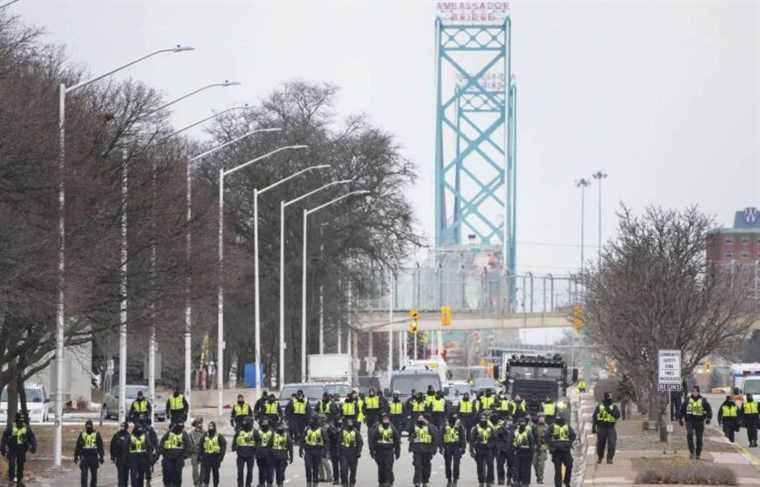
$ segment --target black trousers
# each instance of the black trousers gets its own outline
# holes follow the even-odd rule
[[[340,459],[340,468],[341,466],[340,478],[343,485],[352,485],[356,484],[356,479],[358,459],[358,455],[342,455]],[[334,477],[334,481],[338,481],[338,477]]]
[[[531,479],[532,457],[531,450],[519,451],[514,455],[515,463],[515,480],[517,480],[521,486],[527,487],[530,483]]]
[[[447,480],[452,481],[458,480],[460,476],[460,472],[461,454],[452,452],[453,451],[445,450],[444,451],[445,475]]]
[[[744,420],[747,431],[748,442],[752,445],[756,445],[758,438],[758,424],[760,421],[758,415],[753,415],[751,416],[745,416]]]
[[[9,480],[15,479],[17,483],[23,480],[24,474],[25,456],[26,456],[25,452],[21,453],[15,453],[11,451],[8,455],[8,460],[9,464],[8,469],[8,476]]]
[[[570,451],[557,450],[552,453],[552,460],[555,470],[554,482],[556,487],[562,487],[564,481],[564,485],[568,487],[571,485],[571,480],[573,464],[573,459]],[[565,467],[564,480],[562,470],[563,465]]]
[[[168,487],[181,487],[182,483],[182,473],[184,466],[184,458],[164,458],[162,462],[162,472],[164,485]]]
[[[500,449],[495,451],[495,464],[496,476],[499,483],[503,482],[507,477],[507,473],[511,473],[504,468],[508,465],[508,461],[511,455],[505,450]]]
[[[213,479],[213,487],[219,487],[219,471],[220,463],[218,459],[213,459],[211,460],[203,460],[201,464],[201,481],[203,485],[208,486],[211,480]]]
[[[236,460],[237,466],[237,483],[238,487],[251,487],[253,480],[253,474],[255,457],[244,457],[238,456]]]
[[[304,433],[306,422],[305,415],[292,415],[289,421],[290,431],[291,437],[296,444],[301,444]]]
[[[375,461],[378,467],[378,484],[390,484],[394,483],[395,477],[394,479],[393,467],[395,459],[394,456],[394,449],[391,447],[378,447],[375,451]]]
[[[332,449],[331,447],[330,456],[330,460],[332,468],[333,482],[341,482],[341,477],[342,468],[341,466],[342,456],[341,456],[338,448]]]
[[[392,425],[393,425],[396,430],[400,433],[406,428],[406,420],[404,416],[402,415],[391,415],[390,417]]]
[[[184,411],[180,410],[181,411],[171,411],[170,414],[170,424],[175,424],[181,422],[185,423],[187,420],[187,415]]]
[[[129,480],[129,464],[127,460],[118,460],[115,464],[117,472],[117,487],[127,487]]]
[[[478,481],[480,483],[492,483],[494,478],[494,458],[493,451],[489,449],[484,449],[480,450],[476,450],[475,458]]]
[[[274,478],[269,480],[270,485],[275,479],[277,485],[283,485],[285,481],[285,474],[288,464],[288,458],[287,454],[278,455],[272,454],[269,459],[268,463],[271,467],[270,471],[274,474]]]
[[[704,421],[686,421],[687,435],[687,443],[690,453],[698,456],[701,455],[703,445]]]
[[[81,487],[88,487],[88,476],[89,478],[89,487],[97,487],[97,472],[99,467],[99,463],[97,457],[92,458],[88,457],[84,457],[80,459],[80,483]]]
[[[596,450],[598,459],[603,459],[605,454],[605,450],[606,448],[607,460],[612,461],[615,455],[617,434],[614,425],[609,426],[605,425],[599,425],[597,428],[597,439]]]
[[[429,483],[431,473],[432,453],[426,452],[413,452],[414,478],[413,483],[415,484]]]
[[[257,465],[259,472],[258,479],[259,477],[259,485],[263,485],[268,483],[271,484],[274,478],[274,465],[272,461],[273,456],[271,452],[265,454],[257,455],[256,460]]]
[[[151,468],[146,454],[141,455],[131,455],[129,459],[129,466],[131,486],[134,487],[143,487],[145,482],[145,472]]]
[[[319,469],[322,457],[322,449],[306,449],[304,453],[304,460],[306,472],[306,481],[317,483],[319,480]]]
[[[733,418],[730,419],[726,418],[722,418],[722,429],[726,438],[728,438],[731,443],[735,443],[735,433],[737,430],[737,421]]]
[[[365,420],[368,430],[372,428],[378,421],[379,417],[379,411],[373,411],[371,412],[365,411]]]

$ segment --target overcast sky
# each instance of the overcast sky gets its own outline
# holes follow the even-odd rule
[[[518,270],[564,273],[580,265],[579,194],[572,181],[600,169],[610,174],[604,185],[603,224],[605,239],[614,235],[614,208],[622,201],[638,210],[651,203],[675,208],[695,203],[728,226],[735,209],[760,205],[760,2],[748,0],[642,0],[572,1],[515,0],[512,4],[514,57],[512,65],[520,88],[518,135]],[[154,49],[182,43],[198,48],[195,52],[164,56],[137,66],[126,74],[165,90],[167,97],[179,96],[208,82],[229,79],[243,82],[243,87],[209,92],[178,105],[173,117],[178,127],[206,116],[213,110],[261,98],[282,82],[296,78],[331,82],[341,86],[340,113],[366,112],[381,127],[396,134],[406,156],[416,163],[421,178],[410,194],[423,232],[433,239],[435,99],[434,82],[434,2],[427,0],[23,0],[10,8],[29,23],[46,28],[48,41],[67,45],[70,56],[96,74]],[[588,194],[586,218],[587,256],[595,252],[597,221],[596,187]]]

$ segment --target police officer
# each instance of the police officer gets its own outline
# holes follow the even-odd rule
[[[181,422],[183,423],[187,420],[187,416],[189,409],[189,405],[183,394],[180,393],[178,386],[174,386],[173,394],[167,399],[166,410],[169,415],[171,423]]]
[[[704,425],[710,423],[712,416],[712,410],[710,404],[700,394],[699,386],[693,386],[692,393],[682,405],[679,417],[679,423],[682,427],[685,419],[686,423],[687,433],[687,443],[690,453],[690,458],[700,459],[703,445],[703,441]]]
[[[332,477],[333,485],[341,485],[341,468],[340,445],[341,435],[343,427],[343,421],[339,419],[333,422],[327,422],[325,426],[328,436],[328,446],[327,451],[332,472]]]
[[[385,408],[386,404],[384,399],[377,395],[374,388],[370,388],[367,396],[364,402],[364,407],[363,411],[368,429],[373,427],[378,420],[381,413]]]
[[[469,435],[471,428],[475,425],[476,419],[476,412],[475,414],[476,407],[475,402],[471,400],[468,392],[465,392],[458,406],[458,417],[460,422],[465,430],[466,440],[469,441]]]
[[[440,391],[436,391],[434,399],[430,403],[430,415],[432,424],[435,426],[436,430],[441,431],[445,425],[447,412],[449,408],[446,400],[443,395],[443,392],[439,390]]]
[[[310,415],[310,408],[308,400],[305,398],[302,390],[298,390],[295,396],[291,399],[286,408],[286,413],[289,423],[290,432],[293,436],[295,442],[300,444],[302,440],[307,419]]]
[[[237,453],[236,463],[237,465],[237,483],[238,487],[251,487],[253,479],[253,472],[256,455],[256,442],[254,434],[252,418],[247,417],[240,420],[240,427],[233,438],[231,450]]]
[[[354,392],[350,392],[347,396],[342,405],[341,409],[341,413],[343,421],[350,418],[355,425],[357,420],[358,410],[358,406]]]
[[[99,433],[94,430],[93,422],[89,419],[85,424],[85,431],[81,432],[78,437],[76,442],[74,454],[74,463],[79,464],[81,475],[81,487],[87,487],[88,483],[88,472],[90,480],[89,485],[92,487],[97,487],[97,471],[104,461],[104,451],[102,439]]]
[[[403,431],[406,427],[406,415],[405,404],[400,400],[398,391],[394,391],[391,401],[389,402],[388,409],[390,420],[394,427],[398,431]]]
[[[565,419],[561,416],[558,416],[553,424],[548,425],[546,439],[552,457],[552,461],[554,465],[555,473],[554,479],[555,487],[561,487],[563,483],[566,487],[570,487],[573,464],[573,460],[571,451],[573,442],[575,441],[576,435],[573,429],[565,423]],[[563,476],[563,466],[564,468],[564,479]]]
[[[758,447],[757,440],[758,439],[757,432],[760,421],[758,415],[758,402],[754,400],[753,395],[748,393],[745,401],[743,401],[742,406],[740,410],[742,421],[747,430],[748,441],[750,447]]]
[[[492,443],[497,483],[499,485],[504,485],[506,479],[511,479],[513,471],[513,428],[510,420],[497,419],[495,423],[489,420],[489,426],[492,431]],[[505,466],[507,467],[506,473]]]
[[[9,485],[15,481],[19,487],[23,487],[24,467],[26,459],[26,452],[36,453],[36,439],[31,429],[27,428],[25,419],[23,413],[17,413],[14,419],[14,422],[10,428],[5,428],[0,444],[0,454],[8,458],[8,471]]]
[[[293,454],[292,443],[284,425],[279,422],[271,438],[271,447],[268,452],[269,456],[268,466],[273,473],[278,487],[283,487],[285,480],[285,473],[288,465],[293,463]],[[272,486],[272,477],[270,476],[267,485]]]
[[[528,487],[531,480],[531,470],[534,448],[534,436],[532,432],[528,427],[528,422],[527,418],[520,418],[518,427],[513,433],[513,449],[515,468],[515,472],[514,479],[517,487]]]
[[[306,474],[306,483],[307,487],[317,486],[319,479],[319,469],[325,447],[326,433],[320,425],[317,417],[313,417],[304,432],[303,441],[299,448],[299,455],[304,459]]]
[[[472,429],[470,433],[470,455],[475,459],[477,470],[478,481],[481,487],[492,484],[494,479],[493,431],[489,424],[487,414],[481,414],[478,423]]]
[[[596,408],[593,414],[592,430],[597,436],[596,452],[597,454],[597,463],[600,464],[604,458],[606,446],[607,458],[607,463],[612,465],[615,453],[617,436],[615,427],[616,423],[620,416],[620,412],[618,408],[612,401],[610,393],[606,391],[602,402]]]
[[[129,426],[127,422],[123,422],[120,429],[112,436],[109,449],[111,461],[115,464],[117,472],[117,487],[127,487],[129,480],[129,460],[128,456],[129,452],[129,443],[130,437]]]
[[[182,483],[182,474],[185,463],[185,459],[189,456],[190,450],[190,438],[184,430],[184,423],[174,423],[169,430],[163,436],[159,442],[158,447],[158,457],[163,457],[162,464],[162,472],[164,485],[168,487],[181,487]]]
[[[233,406],[231,413],[231,426],[237,431],[241,428],[245,420],[253,418],[253,410],[249,404],[245,400],[243,395],[237,395],[237,402]]]
[[[579,394],[583,394],[587,391],[588,385],[585,379],[581,377],[578,382],[577,385],[577,390]]]
[[[551,397],[547,396],[545,401],[542,404],[542,412],[546,419],[546,422],[551,424],[555,420],[556,412],[556,405]]]
[[[256,401],[253,406],[253,414],[256,421],[261,421],[264,417],[264,408],[268,401],[269,394],[265,390],[260,397]]]
[[[394,458],[397,460],[400,456],[400,430],[397,430],[391,423],[389,415],[384,415],[381,420],[373,429],[369,431],[369,442],[370,456],[376,461],[378,468],[378,482],[380,487],[390,487],[394,482],[394,475],[393,470]]]
[[[129,451],[129,461],[130,481],[132,487],[143,487],[145,482],[146,474],[151,468],[151,458],[153,447],[149,438],[141,423],[134,423],[133,429],[130,436]]]
[[[514,406],[503,391],[496,396],[494,411],[495,411],[495,418],[498,420],[505,420],[509,417],[512,417],[514,413]]]
[[[145,425],[151,423],[152,411],[152,406],[148,400],[144,396],[142,391],[138,391],[137,394],[136,399],[132,402],[128,416],[128,421],[135,423],[136,422],[141,422]]]
[[[548,454],[548,448],[546,442],[546,433],[548,428],[543,415],[538,415],[537,423],[533,426],[534,442],[535,446],[534,453],[533,464],[536,480],[538,484],[543,484],[543,479],[546,461]]]
[[[518,394],[515,397],[513,402],[514,406],[514,413],[513,413],[515,421],[520,419],[520,418],[528,416],[527,402]]]
[[[417,392],[416,395],[409,399],[409,403],[408,410],[410,414],[407,423],[409,427],[409,433],[413,431],[416,418],[420,415],[426,415],[430,411],[426,398],[422,392]]]
[[[203,438],[199,455],[201,466],[201,471],[202,483],[204,487],[208,487],[213,476],[213,487],[219,487],[219,468],[226,452],[226,441],[223,435],[217,433],[215,422],[209,422],[208,429]]]
[[[484,393],[479,399],[478,406],[478,411],[480,413],[492,410],[495,402],[495,397],[491,388],[487,388]]]
[[[278,424],[281,420],[282,414],[281,408],[277,399],[274,394],[269,394],[267,398],[266,402],[263,406],[263,415],[261,419],[259,419],[260,424],[263,419],[266,419],[271,426],[273,427]]]
[[[739,412],[739,408],[729,394],[718,410],[717,419],[718,425],[721,426],[725,436],[733,444],[735,440],[735,433],[739,430],[738,422],[740,414]]]
[[[315,412],[320,415],[324,415],[324,416],[332,421],[332,405],[329,392],[324,392],[321,400],[317,404]]]
[[[198,455],[202,446],[202,440],[205,434],[203,427],[203,418],[196,418],[192,423],[193,429],[189,435],[190,444],[188,453],[190,457],[191,461],[192,475],[194,487],[201,487],[200,464]]]
[[[460,467],[461,459],[466,449],[466,438],[465,429],[456,415],[453,414],[448,417],[448,423],[444,426],[442,438],[441,451],[444,457],[445,471],[447,482],[447,487],[456,487],[460,474]]]
[[[266,418],[260,422],[260,430],[255,431],[254,435],[256,444],[256,461],[259,473],[258,486],[271,485],[274,478],[275,465],[272,451],[275,433],[274,428],[282,426],[285,432],[283,422],[279,422],[272,426]]]
[[[438,448],[438,431],[433,425],[429,424],[425,417],[421,415],[417,417],[416,424],[409,437],[409,451],[413,454],[414,476],[413,484],[417,487],[421,486],[427,487],[429,483],[431,472],[431,465],[432,459]]]
[[[152,480],[153,468],[158,459],[157,453],[158,443],[158,437],[151,423],[149,423],[144,425],[143,429],[147,435],[149,448],[150,448],[148,456],[148,467],[145,473],[145,479],[146,485],[150,487]]]
[[[356,477],[358,460],[361,456],[363,445],[362,435],[354,428],[350,419],[343,424],[343,428],[340,432],[339,449],[341,471],[339,476],[335,477],[336,481],[338,477],[343,481],[341,483],[343,487],[354,487],[356,483]]]

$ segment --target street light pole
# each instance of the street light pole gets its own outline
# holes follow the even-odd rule
[[[306,325],[307,289],[307,258],[308,216],[351,196],[368,194],[370,191],[363,190],[351,192],[336,198],[328,202],[311,209],[303,209],[303,221],[302,276],[302,313],[301,317],[302,321],[301,350],[301,378],[302,382],[306,382],[306,335],[307,329]]]
[[[66,95],[87,86],[152,57],[164,53],[175,53],[195,50],[191,47],[177,45],[175,48],[156,50],[130,62],[117,67],[103,74],[67,87],[64,82],[59,85],[59,100],[58,121],[59,143],[58,166],[59,171],[58,194],[58,210],[59,214],[58,229],[59,238],[58,251],[58,299],[56,313],[56,348],[55,359],[56,369],[55,414],[56,418],[54,440],[54,466],[60,466],[62,459],[63,374],[64,335],[65,313],[65,249],[66,243],[65,216],[66,187],[65,182],[66,172],[65,133],[66,109]],[[124,297],[121,295],[120,316],[126,317]],[[120,398],[124,398],[126,394],[126,387],[120,383]],[[125,412],[120,403],[119,417],[122,422]],[[126,259],[119,266],[126,272]],[[15,2],[5,3],[4,8]]]
[[[607,178],[608,174],[604,173],[604,172],[600,170],[591,175],[593,178],[597,180],[598,184],[598,267],[601,268],[602,235],[602,180]]]
[[[575,186],[581,189],[580,229],[581,237],[581,246],[580,250],[581,254],[580,273],[582,280],[583,276],[585,263],[585,257],[584,253],[585,247],[585,188],[591,184],[589,180],[584,178],[581,178],[575,182]],[[576,298],[577,300],[580,294],[578,291]]]
[[[328,183],[318,188],[289,201],[280,201],[280,247],[279,306],[279,365],[278,369],[279,374],[278,383],[281,388],[284,383],[285,377],[284,375],[286,342],[285,339],[285,283],[284,275],[285,247],[285,209],[289,206],[331,187],[342,184],[348,184],[352,180],[342,180]],[[350,349],[350,336],[349,338],[349,351]]]
[[[226,171],[220,167],[219,179],[218,242],[218,305],[217,309],[218,315],[217,360],[217,385],[218,397],[217,412],[220,417],[223,413],[223,367],[224,337],[224,262],[223,258],[224,230],[224,180],[225,176],[233,174],[238,171],[255,163],[268,158],[282,151],[305,148],[307,146],[299,145],[292,145],[278,148]],[[205,153],[197,157],[207,155]]]

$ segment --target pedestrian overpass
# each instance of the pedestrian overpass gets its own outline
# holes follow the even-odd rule
[[[533,329],[550,328],[566,328],[571,327],[567,312],[510,313],[479,311],[456,311],[452,312],[452,325],[445,327],[441,327],[440,312],[424,311],[419,312],[418,330],[423,331],[457,330],[462,331],[487,330],[512,330],[529,328]],[[399,310],[391,313],[387,311],[362,311],[354,314],[354,327],[359,330],[376,332],[405,331],[412,320],[408,315],[408,310]]]

